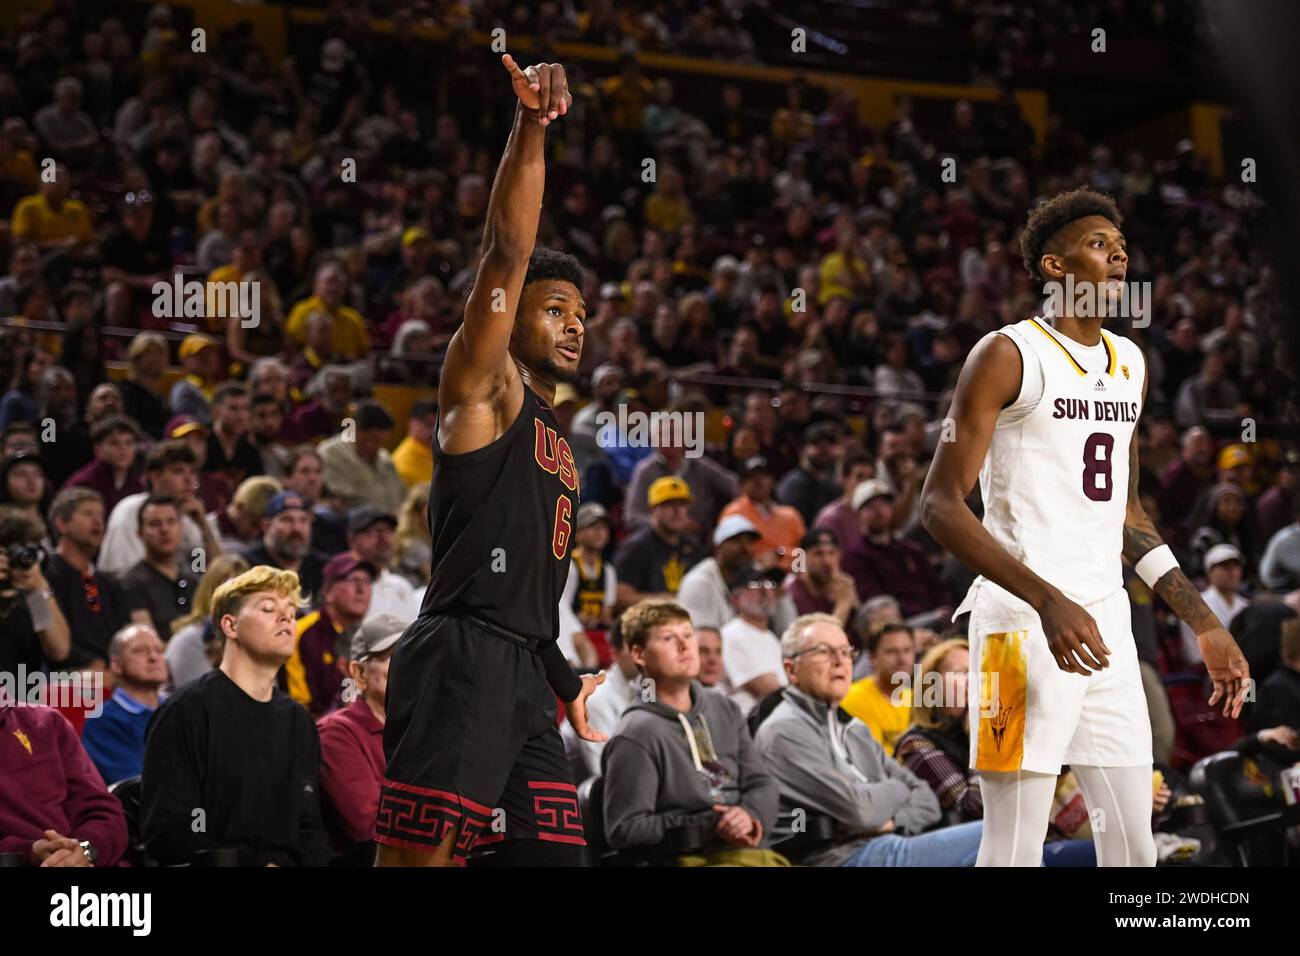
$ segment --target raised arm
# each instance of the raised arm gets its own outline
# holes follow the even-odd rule
[[[966,503],[988,451],[1000,411],[1019,396],[1024,368],[1019,349],[1007,336],[996,334],[987,337],[973,349],[960,374],[950,414],[956,423],[954,441],[940,442],[921,494],[921,522],[934,539],[963,563],[1028,603],[1040,615],[1052,654],[1063,670],[1082,674],[1101,669],[1108,654],[1092,616],[1006,551],[987,531]]]
[[[1123,539],[1123,557],[1195,634],[1214,687],[1209,703],[1213,706],[1222,699],[1225,716],[1239,717],[1250,682],[1248,665],[1238,645],[1204,601],[1194,586],[1179,567],[1141,503],[1139,491],[1139,431],[1135,428],[1131,439],[1128,496]],[[1143,396],[1145,404],[1147,382],[1144,378]]]
[[[448,452],[461,453],[485,446],[501,434],[518,413],[524,395],[522,382],[508,352],[527,268],[535,244],[545,184],[544,127],[567,112],[571,100],[563,67],[558,64],[539,64],[522,71],[509,54],[501,56],[518,100],[514,124],[501,159],[489,201],[476,278],[466,306],[463,324],[450,341],[439,384],[440,417],[439,441]]]

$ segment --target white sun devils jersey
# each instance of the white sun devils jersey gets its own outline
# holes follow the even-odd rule
[[[1102,330],[1099,344],[1087,348],[1055,330],[1047,319],[1038,317],[1003,327],[993,334],[1004,334],[1020,348],[1023,366],[1021,389],[1015,401],[1001,411],[979,479],[985,509],[983,525],[1008,552],[1079,605],[1101,601],[1122,587],[1123,530],[1128,496],[1130,440],[1141,410],[1146,360],[1131,340]],[[957,613],[967,611],[985,578],[978,577]]]

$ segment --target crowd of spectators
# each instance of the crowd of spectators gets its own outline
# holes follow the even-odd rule
[[[834,704],[867,728],[833,740],[857,775],[837,799],[876,801],[854,788],[879,784],[894,796],[881,820],[831,800],[850,830],[896,824],[910,838],[956,806],[973,819],[964,765],[935,771],[954,718],[917,723],[910,699],[893,699],[894,677],[961,634],[950,618],[972,577],[920,528],[918,498],[965,354],[987,331],[1042,311],[1040,297],[1014,251],[1033,199],[1084,183],[1114,196],[1125,217],[1130,281],[1151,283],[1150,325],[1117,328],[1144,348],[1151,378],[1140,433],[1143,502],[1218,616],[1238,634],[1261,688],[1257,711],[1294,728],[1298,649],[1280,636],[1300,607],[1300,452],[1282,439],[1294,415],[1294,345],[1280,336],[1273,275],[1260,254],[1260,209],[1248,190],[1213,178],[1190,140],[1161,155],[1085,142],[1055,121],[1039,143],[1009,95],[984,114],[957,100],[947,122],[923,127],[904,96],[887,126],[864,124],[852,94],[792,82],[777,110],[751,109],[740,83],[703,86],[687,98],[625,50],[611,74],[572,64],[573,134],[553,133],[539,242],[583,261],[588,312],[580,379],[557,390],[554,407],[583,476],[570,581],[561,604],[561,645],[575,666],[610,670],[592,721],[606,733],[637,725],[659,734],[668,704],[622,719],[648,672],[691,713],[724,769],[697,793],[703,755],[692,749],[654,772],[689,775],[682,805],[656,808],[612,779],[606,821],[626,847],[663,830],[637,815],[715,813],[720,840],[756,851],[783,803],[806,767],[764,764],[745,719],[775,719],[778,737]],[[407,36],[371,38],[351,16],[322,44],[295,37],[296,57],[278,64],[246,24],[192,52],[177,12],[158,6],[136,23],[61,0],[0,36],[0,263],[0,671],[96,672],[106,685],[104,713],[86,721],[85,761],[46,717],[23,732],[62,752],[60,815],[20,814],[23,854],[75,861],[76,815],[110,812],[87,792],[149,771],[145,729],[162,701],[188,687],[187,720],[239,699],[222,675],[255,701],[292,700],[297,710],[242,708],[237,729],[286,727],[306,741],[311,718],[321,720],[318,768],[260,754],[277,773],[322,774],[327,797],[355,801],[362,787],[330,784],[330,767],[375,766],[388,639],[418,612],[431,556],[426,514],[437,409],[428,392],[399,414],[374,397],[375,385],[432,387],[468,291],[511,97],[494,57],[470,50],[440,71],[435,97]],[[1128,580],[1160,762],[1207,752],[1181,737],[1160,677],[1198,669],[1195,646],[1143,584]],[[275,845],[258,862],[309,862],[356,851],[364,810],[351,803],[315,817],[298,802],[267,818],[310,834],[311,850]],[[177,309],[174,277],[255,285],[259,317]],[[266,592],[286,601],[292,587],[265,569],[293,573],[305,599],[285,644],[274,622],[238,635]],[[159,854],[170,860],[214,848],[175,840],[184,794],[158,794]],[[837,862],[930,859],[882,844],[832,855]],[[654,22],[598,6],[620,37],[648,41]],[[625,424],[631,412],[660,413],[652,443],[631,441]],[[270,822],[229,820],[231,841],[253,846]],[[586,774],[632,749],[578,749]],[[650,646],[663,639],[691,647],[696,670]],[[97,835],[95,856],[120,858],[125,841]],[[211,741],[215,760],[228,760],[237,735]],[[221,590],[251,567],[257,587]],[[943,158],[957,160],[955,183],[941,176]]]

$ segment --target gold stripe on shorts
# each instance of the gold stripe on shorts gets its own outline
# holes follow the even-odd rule
[[[976,769],[997,772],[1019,771],[1023,757],[1027,695],[1026,665],[1027,630],[1012,632],[990,633],[983,637],[981,647],[979,699],[979,724]]]

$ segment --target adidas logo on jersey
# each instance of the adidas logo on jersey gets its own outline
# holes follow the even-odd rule
[[[1105,391],[1106,389],[1103,380],[1099,378],[1096,382],[1094,389],[1096,391]]]

